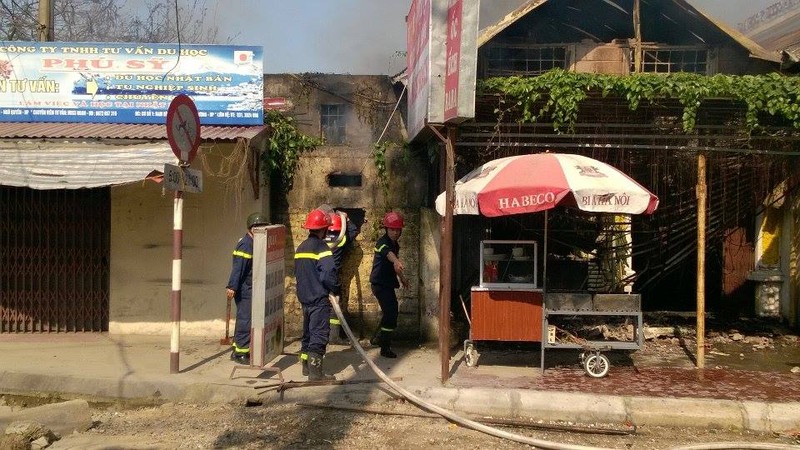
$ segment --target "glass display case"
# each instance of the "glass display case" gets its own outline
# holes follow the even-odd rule
[[[481,260],[480,287],[485,288],[514,289],[539,289],[538,276],[538,246],[536,241],[528,240],[524,241],[510,240],[482,240],[480,255]]]

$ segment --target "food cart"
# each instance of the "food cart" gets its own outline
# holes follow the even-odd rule
[[[602,352],[619,349],[637,350],[643,344],[641,302],[639,294],[605,294],[594,292],[550,292],[547,286],[548,210],[558,206],[573,207],[587,212],[622,214],[652,213],[658,205],[657,197],[614,167],[582,155],[543,153],[503,158],[489,162],[477,168],[456,182],[454,214],[479,214],[489,217],[544,212],[544,242],[540,254],[538,242],[531,240],[483,240],[480,244],[480,282],[470,290],[470,336],[464,343],[464,359],[468,366],[477,365],[476,341],[541,342],[540,365],[544,371],[546,349],[561,348],[581,349],[581,364],[588,375],[603,378],[608,372],[611,363]],[[602,318],[616,316],[633,320],[633,338],[627,341],[576,339],[569,343],[556,339],[556,328],[550,323],[557,318],[565,316]],[[436,200],[437,212],[444,214],[444,192]],[[540,257],[543,275],[539,280]]]

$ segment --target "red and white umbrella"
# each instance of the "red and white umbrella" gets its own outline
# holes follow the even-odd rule
[[[544,211],[559,206],[572,206],[584,211],[625,214],[652,214],[658,206],[658,197],[616,168],[600,161],[577,154],[540,153],[508,157],[490,161],[475,169],[455,183],[455,195],[454,214],[469,214],[493,217]],[[436,198],[436,210],[441,215],[445,214],[445,192]]]

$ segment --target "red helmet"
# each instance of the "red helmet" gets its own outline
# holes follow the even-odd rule
[[[331,222],[331,226],[329,228],[330,231],[337,231],[335,232],[341,231],[342,227],[342,219],[340,215],[336,212],[331,212],[330,215]]]
[[[303,228],[310,230],[316,230],[326,228],[331,225],[331,220],[329,216],[324,212],[318,209],[314,209],[308,214]]]
[[[392,211],[385,214],[384,218],[382,223],[384,227],[388,228],[397,229],[402,229],[404,226],[404,221],[402,215],[396,212]]]

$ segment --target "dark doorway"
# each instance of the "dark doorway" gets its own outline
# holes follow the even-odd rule
[[[45,332],[101,332],[108,330],[109,304],[110,218],[110,188],[45,190],[0,186],[0,333]]]

